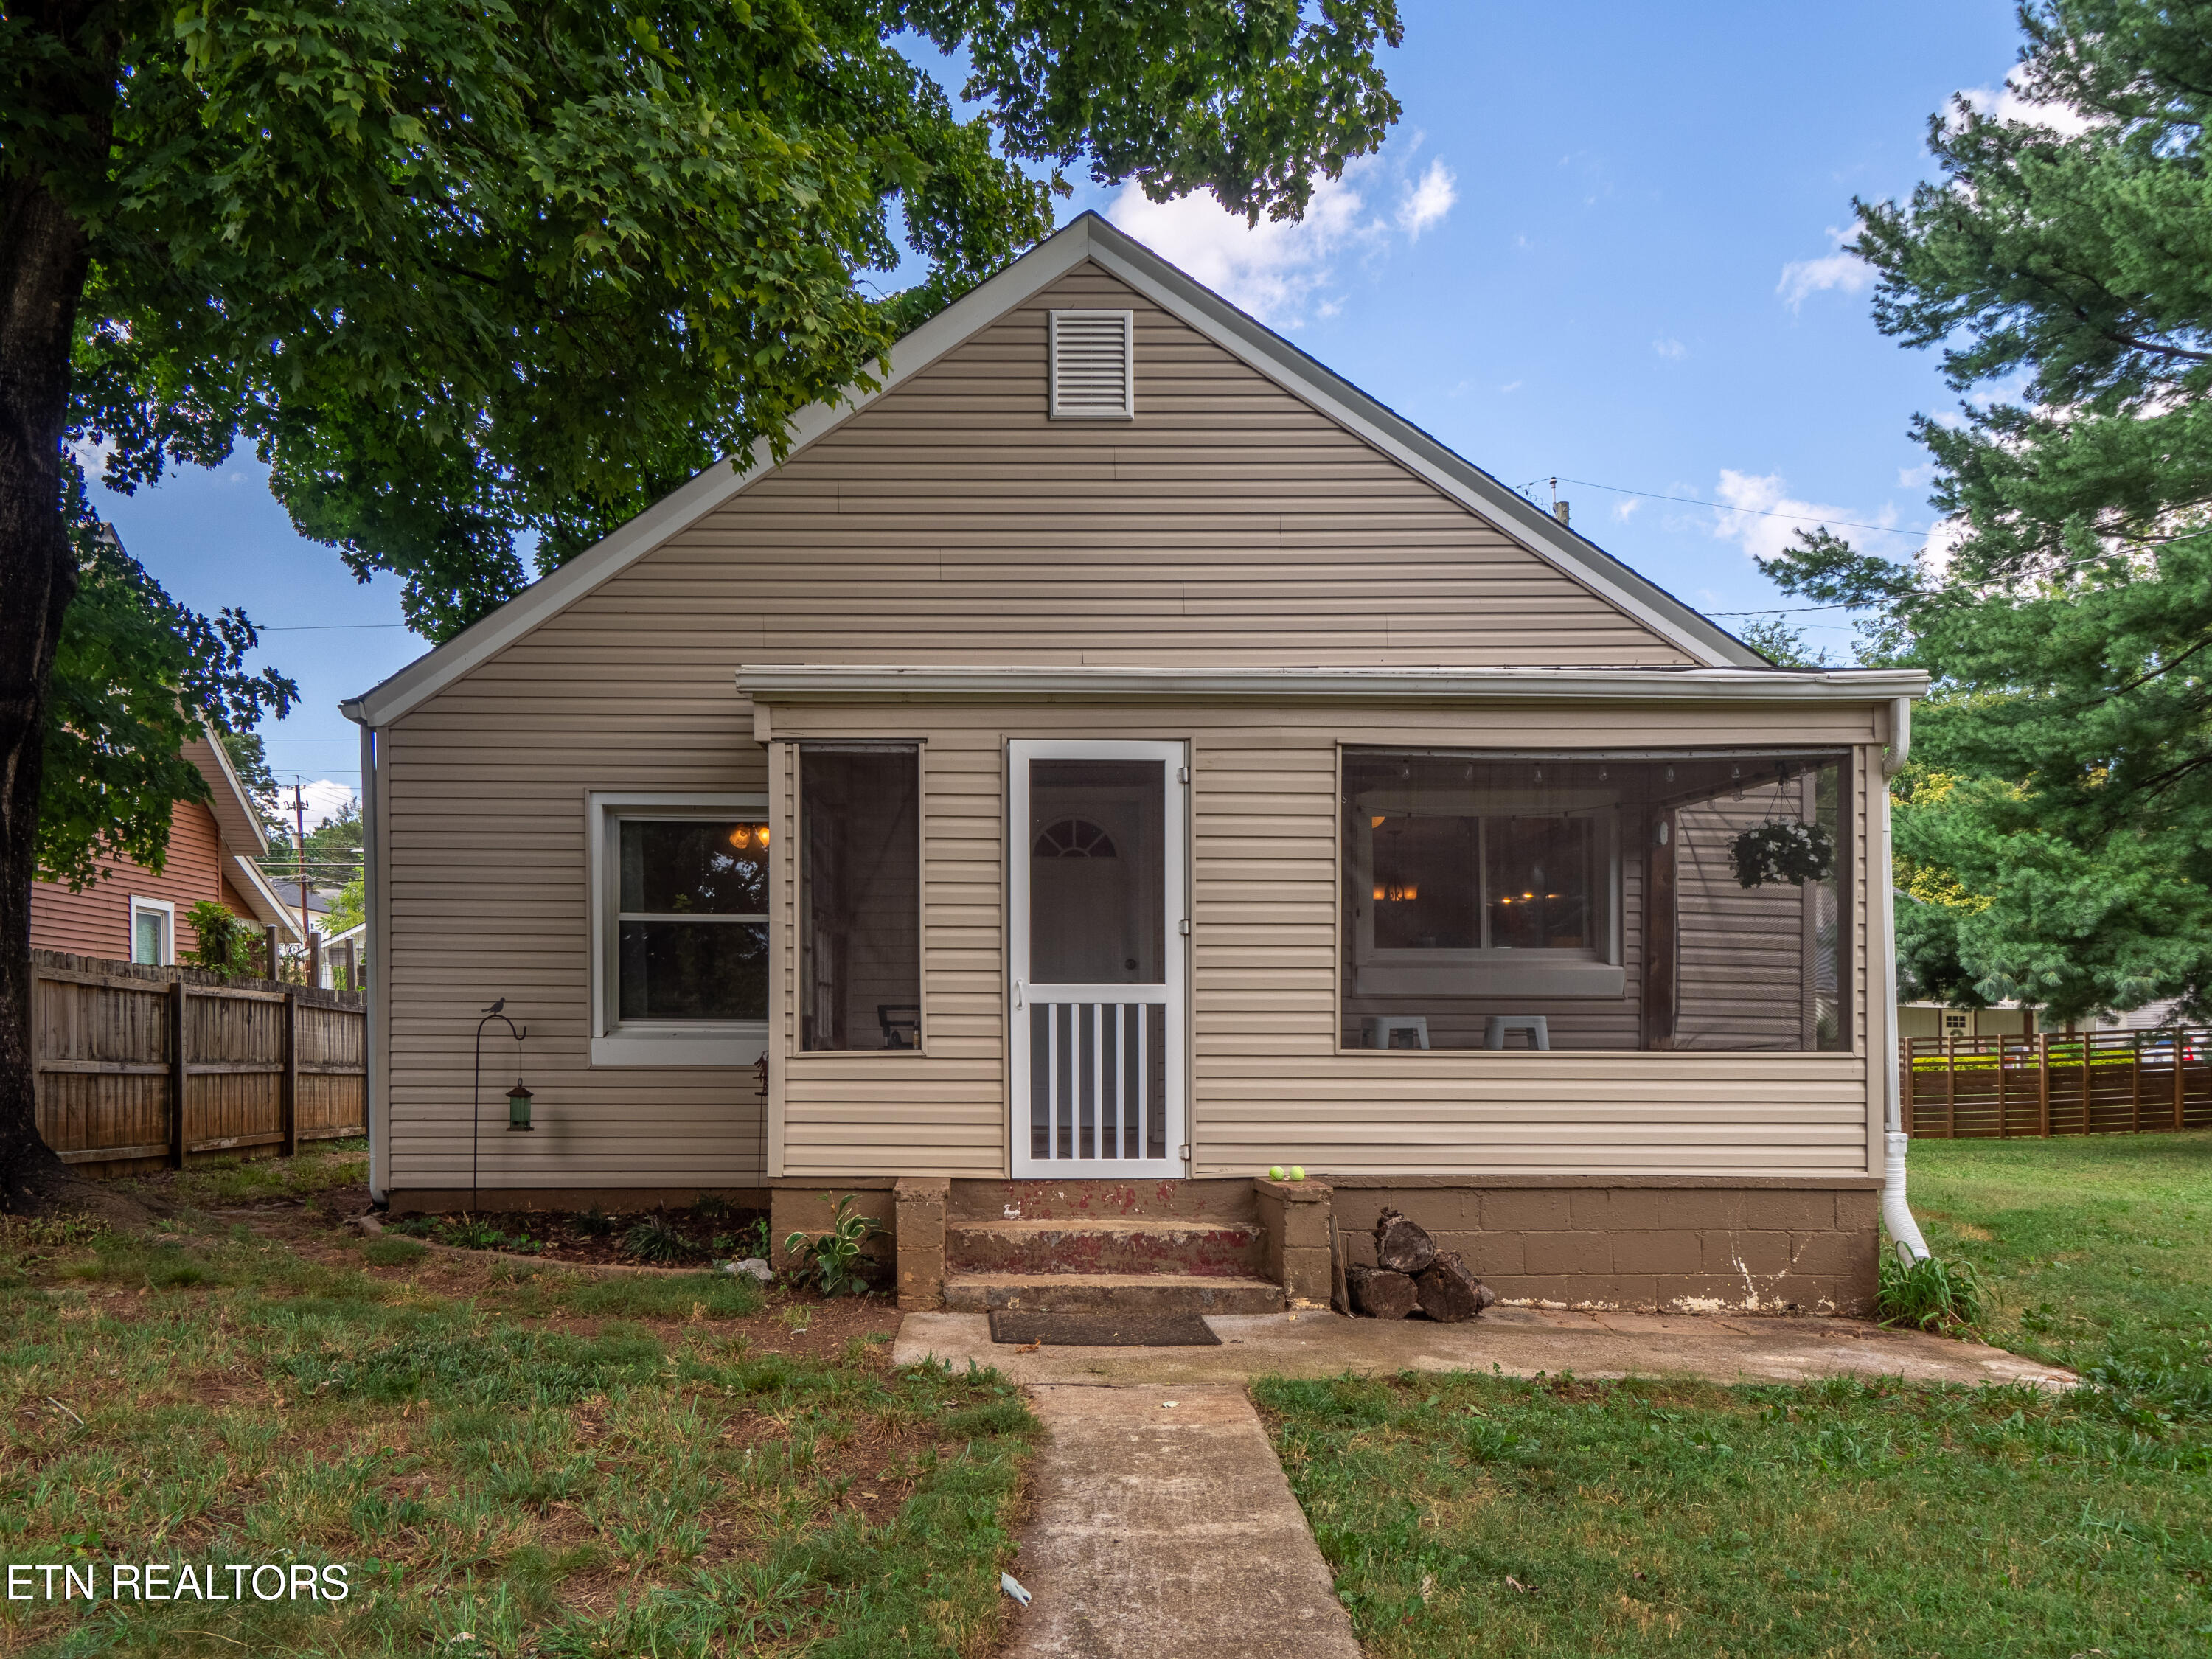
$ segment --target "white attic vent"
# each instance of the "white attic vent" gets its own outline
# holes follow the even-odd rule
[[[1131,311],[1057,310],[1049,313],[1050,368],[1050,416],[1054,418],[1130,419],[1134,414],[1133,317]]]

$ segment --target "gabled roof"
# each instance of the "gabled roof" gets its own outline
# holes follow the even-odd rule
[[[1087,260],[1097,264],[1261,374],[1331,417],[1705,666],[1770,669],[1767,660],[1711,621],[1347,381],[1097,215],[1086,212],[896,343],[877,392],[849,388],[836,402],[813,404],[794,417],[788,437],[794,455]],[[775,463],[763,438],[741,466],[732,459],[718,463],[451,640],[370,690],[339,705],[349,719],[379,727],[418,706],[772,471]]]
[[[305,942],[295,906],[288,906],[252,860],[228,854],[225,864],[233,878],[233,884],[262,924],[276,927],[286,939],[295,944]]]
[[[264,829],[258,812],[212,727],[205,726],[202,736],[185,745],[184,753],[207,781],[210,791],[210,806],[227,842],[250,856],[265,855],[269,849]]]
[[[207,726],[202,736],[186,745],[184,751],[210,787],[209,806],[222,835],[223,870],[260,923],[276,927],[295,944],[303,939],[295,908],[288,908],[253,860],[269,851],[265,830],[258,811],[212,726]]]

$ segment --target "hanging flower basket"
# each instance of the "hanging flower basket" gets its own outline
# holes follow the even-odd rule
[[[1785,881],[1796,885],[1828,878],[1835,870],[1835,846],[1832,836],[1824,826],[1792,820],[1770,820],[1741,833],[1731,841],[1729,852],[1739,885],[1747,889]]]

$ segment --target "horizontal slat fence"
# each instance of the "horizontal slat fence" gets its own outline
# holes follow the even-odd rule
[[[54,951],[34,951],[33,1024],[39,1129],[61,1158],[91,1176],[132,1173],[164,1164],[179,1168],[193,1154],[246,1152],[290,1153],[300,1142],[365,1133],[364,1008],[359,994],[252,980],[228,980],[204,970],[143,966]]]
[[[1907,1132],[1922,1138],[2004,1138],[2162,1131],[2212,1127],[2212,1030],[2192,1029],[1907,1039],[1901,1045],[1902,1106]]]

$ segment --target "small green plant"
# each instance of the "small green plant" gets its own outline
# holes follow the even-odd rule
[[[693,1206],[693,1214],[702,1221],[717,1222],[729,1218],[733,1212],[732,1207],[726,1199],[714,1194],[706,1194],[698,1197]]]
[[[1929,1256],[1906,1264],[1887,1252],[1881,1257],[1877,1309],[1882,1324],[1931,1331],[1978,1328],[1987,1320],[1993,1305],[1989,1286],[1970,1261]]]
[[[864,1293],[867,1288],[864,1263],[864,1246],[884,1231],[874,1218],[854,1212],[854,1198],[848,1194],[836,1201],[829,1230],[816,1237],[795,1230],[787,1237],[784,1251],[802,1268],[810,1262],[822,1293],[828,1296]]]
[[[459,1248],[489,1250],[505,1249],[532,1251],[539,1248],[537,1242],[526,1236],[510,1236],[486,1218],[465,1215],[446,1222],[438,1233],[441,1242]]]
[[[259,943],[246,923],[220,903],[204,900],[193,904],[186,918],[198,939],[189,958],[191,965],[233,977],[253,976],[260,973]]]
[[[647,1261],[670,1263],[682,1261],[694,1255],[694,1246],[663,1216],[657,1213],[637,1221],[623,1236],[623,1249],[629,1254]]]
[[[585,1236],[593,1237],[603,1237],[613,1233],[616,1223],[595,1206],[586,1210],[577,1216],[575,1224],[579,1231]]]

